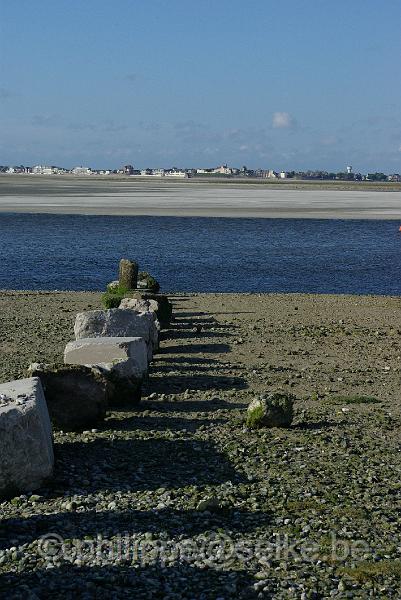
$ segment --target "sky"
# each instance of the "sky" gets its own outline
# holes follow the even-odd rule
[[[344,171],[348,164],[361,173],[374,171],[401,172],[401,0],[277,0],[129,0],[39,0],[0,0],[0,164],[47,164],[70,167],[117,168],[125,164],[141,167],[212,167],[224,164],[240,167],[294,170],[318,169]]]

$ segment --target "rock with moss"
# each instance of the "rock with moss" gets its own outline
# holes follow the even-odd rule
[[[293,419],[293,407],[295,398],[293,395],[284,393],[270,393],[272,394],[263,395],[253,400],[249,405],[247,411],[246,426],[250,429],[256,429],[266,427],[289,427]]]
[[[122,295],[116,294],[112,294],[108,292],[105,292],[102,296],[101,300],[103,305],[105,309],[119,308],[119,307],[124,296]]]
[[[152,293],[158,293],[160,290],[160,285],[158,281],[151,275],[147,272],[140,272],[138,275],[138,280],[137,287],[140,289],[144,289]]]
[[[41,364],[32,364],[28,370],[28,375],[32,377],[39,377],[42,384],[51,421],[57,428],[68,431],[78,431],[95,426],[105,418],[108,401],[108,381],[105,375],[96,370],[86,366],[58,364],[49,365]]]
[[[119,281],[113,281],[107,285],[106,292],[102,294],[102,298],[101,298],[103,306],[107,309],[116,308],[120,306],[121,302],[126,295],[129,290],[129,288],[120,285]]]
[[[110,294],[116,293],[119,289],[119,283],[118,279],[107,284],[106,288],[107,292],[112,293]]]

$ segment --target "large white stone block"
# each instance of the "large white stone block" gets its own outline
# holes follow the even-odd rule
[[[129,378],[136,377],[140,379],[146,376],[148,368],[147,346],[143,338],[139,337],[97,337],[95,338],[84,338],[68,343],[65,349],[64,356],[64,362],[68,364],[85,365],[93,367],[96,366],[108,372],[113,372],[121,377]]]
[[[34,490],[40,487],[45,479],[52,474],[54,460],[51,424],[42,386],[38,377],[14,381],[0,385],[0,496],[7,496]]]
[[[153,352],[157,350],[159,337],[158,324],[154,319],[154,315],[149,312],[144,312],[138,313],[129,309],[110,309],[108,310],[100,310],[88,311],[77,314],[74,329],[76,341],[83,338],[110,337],[140,337],[144,339],[148,349],[148,360],[152,360]]]

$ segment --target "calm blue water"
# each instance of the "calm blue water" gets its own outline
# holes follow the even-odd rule
[[[115,279],[119,258],[124,257],[139,260],[141,270],[147,270],[157,277],[165,291],[272,292],[359,293],[401,295],[401,235],[396,221],[280,219],[179,218],[167,217],[122,217],[27,214],[0,214],[0,288],[19,289],[102,290],[107,282]]]

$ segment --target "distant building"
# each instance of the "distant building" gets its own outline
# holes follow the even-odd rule
[[[73,168],[71,172],[75,175],[88,175],[92,174],[92,170],[88,167],[84,167],[81,166]]]
[[[279,178],[279,174],[273,170],[268,170],[267,177],[268,178],[272,179],[276,179]]]
[[[212,173],[217,174],[228,175],[232,175],[233,173],[233,169],[228,167],[227,164],[224,164],[219,167],[212,170]]]
[[[188,178],[188,173],[184,171],[180,170],[173,169],[173,170],[166,171],[164,174],[164,176],[169,177]]]
[[[280,178],[282,179],[286,179],[287,177],[287,172],[283,171],[281,171],[280,174]]]
[[[353,167],[351,166],[347,166],[346,168],[347,174],[352,174]]]
[[[32,168],[32,174],[49,175],[56,174],[58,171],[57,167],[49,166],[37,165]]]

